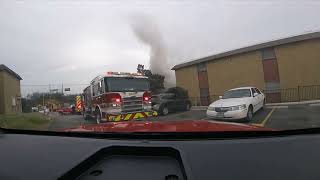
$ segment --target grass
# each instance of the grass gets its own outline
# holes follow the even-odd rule
[[[10,129],[17,129],[36,130],[48,130],[48,127],[51,121],[49,117],[44,115],[40,113],[34,112],[36,113],[23,113],[8,115],[0,115],[0,127]]]

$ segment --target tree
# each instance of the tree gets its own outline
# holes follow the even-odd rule
[[[168,89],[167,88],[166,93],[173,93],[182,98],[188,98],[188,91],[180,87],[173,87]]]
[[[150,85],[150,89],[153,93],[157,93],[162,90],[164,89],[164,81],[165,77],[161,75],[157,74],[153,74],[149,77]]]
[[[26,107],[26,111],[29,106],[32,107],[40,105],[45,105],[52,104],[52,103],[60,107],[61,105],[62,107],[64,103],[70,104],[74,104],[75,102],[75,97],[78,96],[74,94],[68,95],[64,95],[60,93],[44,93],[34,92],[36,93],[29,94],[24,102],[23,106]]]
[[[22,111],[23,113],[27,113],[31,112],[31,103],[29,99],[25,98],[21,98]]]
[[[164,84],[165,76],[158,74],[152,74],[151,70],[148,70],[144,69],[144,65],[138,64],[137,71],[139,73],[141,73],[149,78],[150,86],[150,90],[154,93],[158,93],[162,90],[164,89]]]

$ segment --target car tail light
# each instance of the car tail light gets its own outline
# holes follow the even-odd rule
[[[144,91],[143,98],[144,103],[145,102],[149,102],[151,99],[151,93],[146,91],[145,93]]]

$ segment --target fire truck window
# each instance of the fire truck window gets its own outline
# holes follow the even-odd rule
[[[94,84],[96,85],[93,85],[93,96],[99,95],[98,94],[98,84]]]
[[[103,90],[103,84],[101,80],[99,83],[99,94],[103,94],[104,93]]]
[[[104,79],[106,90],[107,91],[144,91],[149,89],[149,82],[147,79],[141,78],[130,78],[114,77],[110,78],[110,77]]]

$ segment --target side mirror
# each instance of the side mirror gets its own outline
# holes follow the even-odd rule
[[[258,96],[259,94],[258,93],[254,93],[253,96],[254,97]]]
[[[222,99],[222,96],[219,96],[219,99]]]

